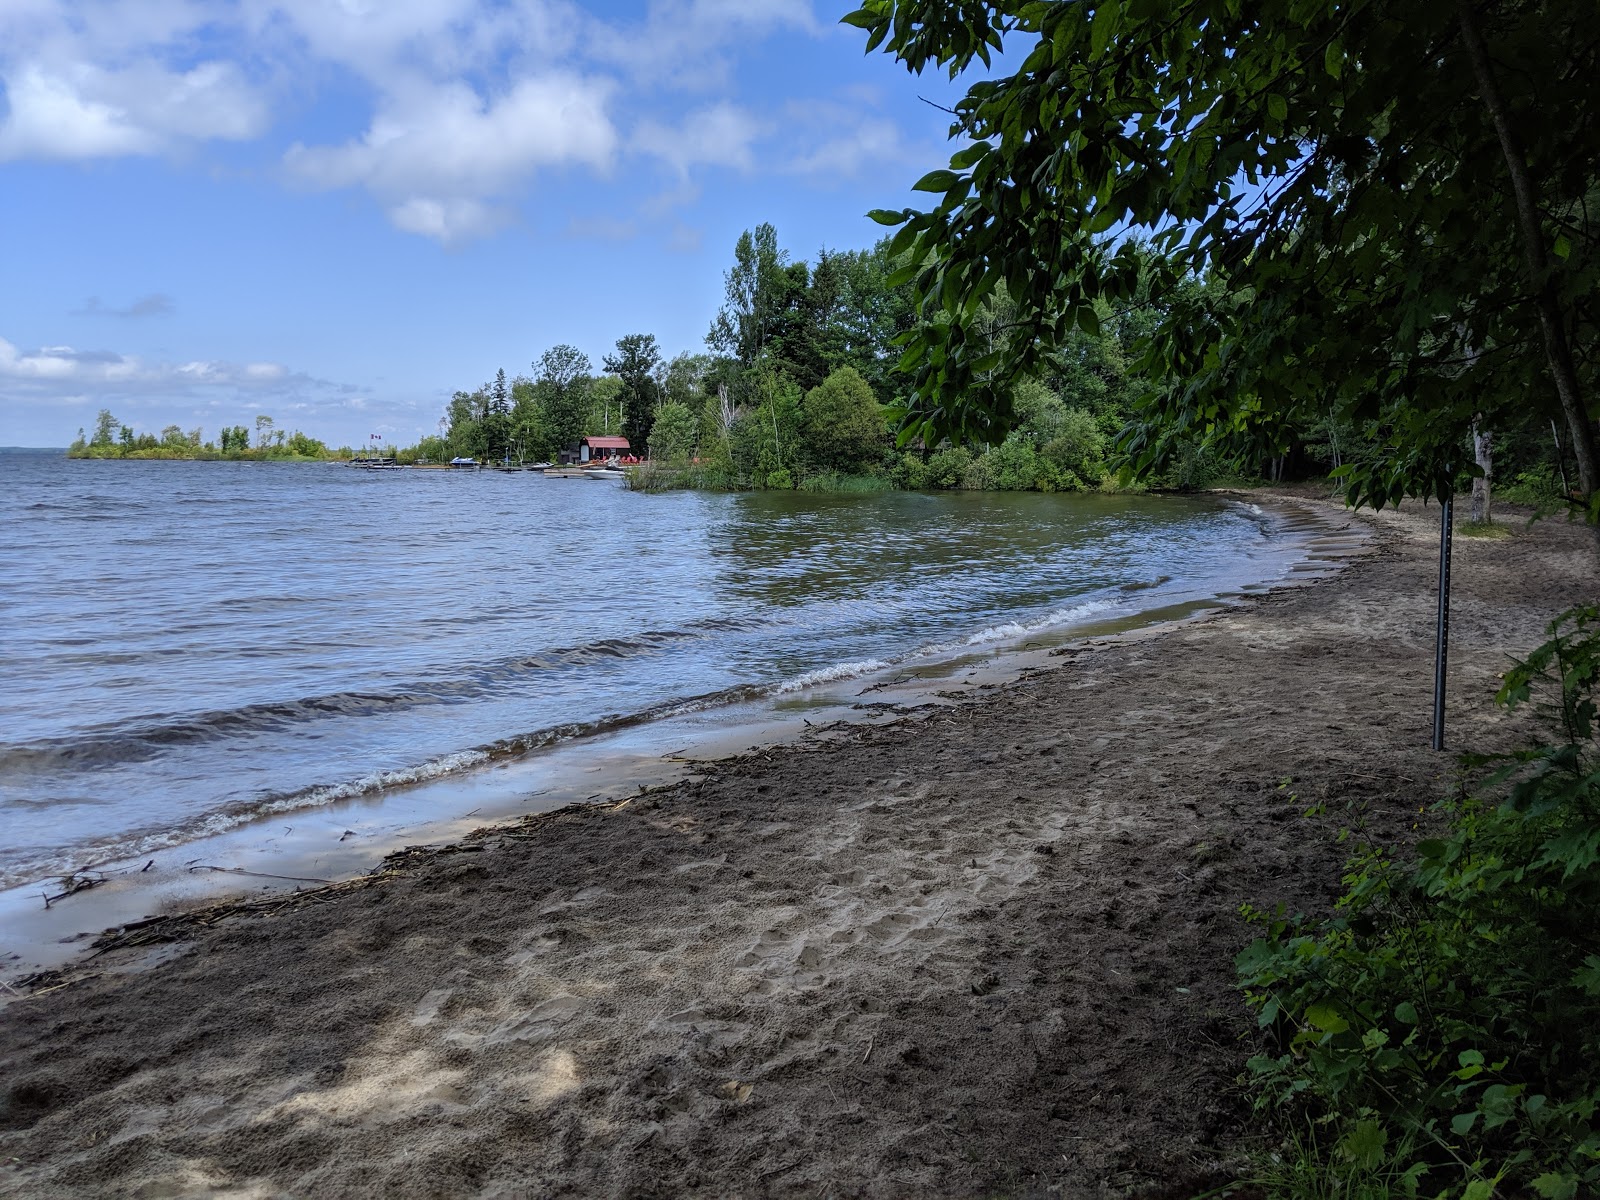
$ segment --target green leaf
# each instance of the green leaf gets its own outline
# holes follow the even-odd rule
[[[954,186],[962,177],[955,172],[947,169],[937,169],[926,174],[914,185],[912,190],[917,191],[942,193]]]
[[[1358,1121],[1338,1142],[1338,1151],[1341,1156],[1360,1169],[1373,1170],[1382,1164],[1387,1156],[1386,1151],[1388,1139],[1387,1131],[1379,1121],[1370,1118]]]
[[[1288,111],[1288,104],[1283,96],[1276,94],[1268,94],[1267,99],[1267,111],[1274,120],[1281,122],[1287,119]]]
[[[1490,1180],[1478,1179],[1471,1182],[1462,1194],[1462,1200],[1492,1200],[1495,1188],[1494,1182]]]
[[[894,227],[902,224],[908,219],[908,215],[903,211],[899,212],[883,209],[872,209],[866,214],[870,219],[881,225]]]
[[[1349,1023],[1335,1009],[1327,1005],[1312,1005],[1307,1008],[1304,1018],[1307,1022],[1325,1033],[1336,1034],[1349,1030]]]
[[[1419,1021],[1417,1010],[1410,1002],[1401,1002],[1394,1008],[1394,1015],[1397,1020],[1405,1024],[1416,1025]]]
[[[1574,1177],[1549,1172],[1532,1179],[1529,1184],[1537,1194],[1547,1200],[1570,1200],[1577,1195],[1578,1180]]]
[[[1120,0],[1101,0],[1096,9],[1091,26],[1090,43],[1090,56],[1097,59],[1102,56],[1109,45],[1120,16]]]
[[[950,161],[951,167],[960,170],[967,170],[982,159],[986,155],[992,153],[993,149],[988,142],[980,141],[963,149],[952,156]]]
[[[840,17],[840,23],[864,29],[872,29],[879,19],[877,14],[867,9],[860,9]]]
[[[1479,1114],[1476,1110],[1468,1113],[1458,1115],[1451,1120],[1452,1131],[1459,1136],[1465,1136],[1472,1128],[1476,1122]]]
[[[1339,40],[1335,38],[1326,48],[1324,58],[1324,66],[1329,76],[1337,80],[1342,76],[1345,57],[1344,47]]]
[[[1571,250],[1571,244],[1569,238],[1564,234],[1558,234],[1553,242],[1552,251],[1558,258],[1565,260],[1569,258]]]
[[[1573,984],[1589,995],[1600,997],[1600,956],[1588,955],[1584,961],[1585,965],[1577,970],[1573,977]]]

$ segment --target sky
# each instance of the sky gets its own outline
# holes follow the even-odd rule
[[[811,0],[0,0],[0,445],[64,446],[105,407],[138,431],[251,424],[259,413],[335,445],[411,441],[435,431],[450,393],[524,372],[547,347],[569,342],[598,362],[625,333],[654,333],[665,354],[702,351],[739,232],[768,220],[793,256],[869,246],[883,231],[865,212],[916,204],[909,185],[948,158],[946,105],[957,91],[943,76],[913,77],[885,54],[864,55],[865,34],[837,22],[853,4]]]

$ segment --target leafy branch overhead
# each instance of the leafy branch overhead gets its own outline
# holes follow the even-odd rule
[[[914,187],[937,198],[927,210],[875,211],[919,296],[921,323],[903,337],[901,366],[916,386],[900,413],[902,439],[998,441],[1012,420],[1011,383],[1037,370],[1073,331],[1094,331],[1108,311],[1149,301],[1162,312],[1141,346],[1143,375],[1154,382],[1122,444],[1136,470],[1151,472],[1196,435],[1220,447],[1285,444],[1288,430],[1317,413],[1359,423],[1384,452],[1343,468],[1351,499],[1382,505],[1408,494],[1443,494],[1463,464],[1467,429],[1533,408],[1561,425],[1577,462],[1579,491],[1595,494],[1596,229],[1589,212],[1600,153],[1600,47],[1582,5],[1541,5],[1521,0],[1305,0],[1253,6],[1233,0],[1008,0],[871,0],[844,19],[913,70],[994,68],[956,104],[950,167],[927,173]],[[999,336],[973,336],[981,306],[1003,288],[1017,317]]]

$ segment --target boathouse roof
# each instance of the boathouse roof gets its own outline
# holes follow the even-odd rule
[[[628,439],[618,436],[590,436],[580,439],[580,444],[586,444],[592,449],[611,449],[626,450],[631,449]]]

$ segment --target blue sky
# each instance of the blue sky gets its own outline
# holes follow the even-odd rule
[[[140,430],[250,423],[258,412],[334,443],[363,444],[372,432],[405,443],[434,430],[450,391],[528,369],[545,347],[568,341],[596,360],[624,333],[654,332],[666,353],[701,350],[739,231],[770,220],[793,254],[870,245],[881,232],[863,213],[914,202],[908,185],[945,160],[948,117],[918,97],[949,104],[955,88],[940,76],[913,79],[885,55],[863,56],[864,34],[836,23],[852,5],[809,0],[653,0],[581,4],[558,0],[2,0],[0,29],[0,445],[64,445],[104,407]]]

